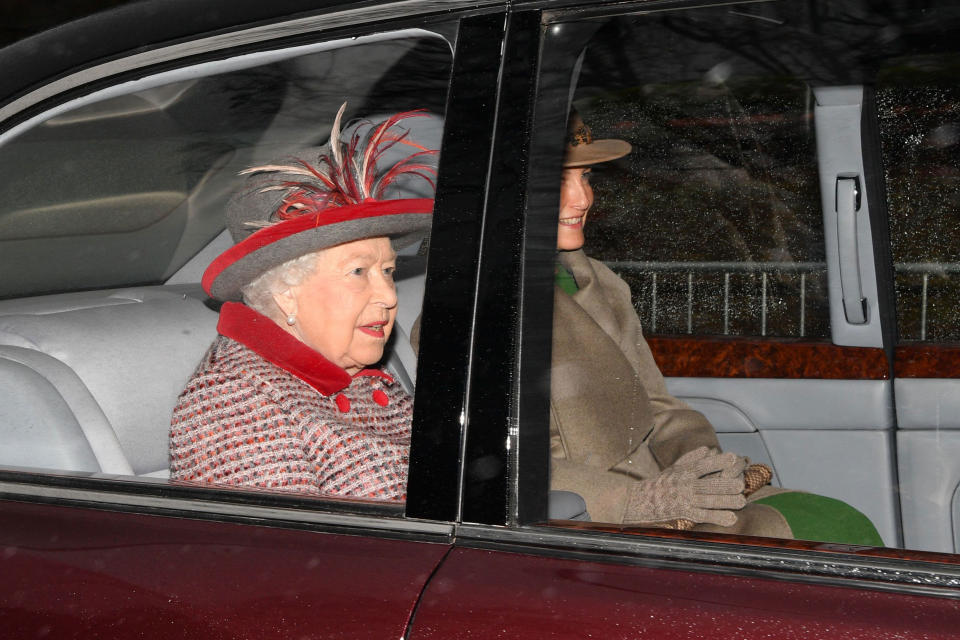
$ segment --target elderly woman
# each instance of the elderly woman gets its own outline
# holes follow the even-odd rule
[[[412,407],[412,400],[392,377],[377,367],[396,318],[397,298],[394,286],[395,249],[417,240],[429,227],[433,202],[427,199],[380,200],[384,190],[403,172],[429,179],[433,171],[420,160],[434,151],[417,150],[376,177],[377,158],[387,149],[410,143],[398,123],[421,112],[398,114],[362,136],[355,132],[347,144],[340,140],[340,121],[345,104],[336,117],[328,146],[314,152],[310,161],[298,158],[245,171],[248,181],[227,207],[228,226],[236,244],[213,261],[203,276],[203,287],[213,298],[223,301],[216,338],[181,395],[173,415],[170,434],[171,475],[173,479],[399,502],[405,499]]]
[[[764,487],[770,480],[770,470],[732,453],[721,453],[714,429],[704,416],[669,394],[641,330],[628,285],[600,262],[584,255],[584,226],[594,199],[589,180],[590,166],[625,156],[632,149],[625,140],[595,139],[575,111],[571,117],[561,185],[551,387],[551,489],[573,491],[584,497],[592,520],[785,538],[795,537],[856,544],[883,545],[874,527],[865,516],[845,503],[813,494]]]

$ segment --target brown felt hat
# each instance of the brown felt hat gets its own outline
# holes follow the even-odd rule
[[[431,225],[433,200],[428,198],[383,199],[384,191],[402,174],[419,176],[432,184],[433,168],[424,163],[424,157],[437,153],[407,141],[408,130],[392,130],[402,119],[420,116],[423,112],[408,112],[392,116],[363,136],[356,134],[346,143],[341,142],[339,125],[345,104],[335,120],[330,142],[326,145],[292,153],[278,162],[246,170],[244,183],[227,205],[226,216],[228,228],[236,244],[217,257],[204,272],[201,285],[212,298],[223,301],[240,301],[244,287],[266,271],[303,255],[363,238],[388,237],[396,250],[413,243],[425,236]],[[383,171],[378,171],[376,165],[383,151],[406,144],[415,149]],[[357,175],[356,167],[366,167],[367,175]]]
[[[616,139],[595,139],[590,129],[583,121],[576,109],[572,109],[568,122],[568,136],[563,168],[584,167],[617,159],[626,155],[631,152],[631,145],[624,140]]]

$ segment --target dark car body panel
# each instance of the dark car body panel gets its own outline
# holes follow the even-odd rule
[[[416,616],[413,638],[507,638],[524,631],[539,638],[581,637],[626,638],[770,637],[806,639],[821,638],[892,638],[908,637],[955,638],[960,602],[880,593],[865,594],[851,589],[791,583],[775,580],[702,574],[560,558],[544,558],[515,553],[459,548],[452,551],[426,590]]]
[[[38,472],[0,471],[0,637],[107,638],[484,638],[489,637],[734,638],[950,638],[960,630],[960,574],[955,556],[654,531],[547,521],[548,433],[522,426],[549,423],[542,363],[549,358],[550,341],[527,337],[519,349],[522,327],[550,322],[553,291],[534,291],[536,282],[553,278],[555,237],[531,232],[555,221],[564,109],[569,98],[568,59],[541,60],[546,11],[569,9],[572,19],[622,9],[685,7],[696,3],[500,3],[490,2],[324,3],[290,0],[273,4],[208,2],[209,10],[187,19],[195,1],[137,3],[63,27],[63,42],[72,47],[96,40],[79,59],[60,51],[35,56],[32,47],[59,40],[54,31],[14,45],[6,55],[23,74],[36,64],[34,76],[0,73],[0,110],[54,80],[64,85],[50,96],[38,95],[0,125],[0,132],[82,92],[181,63],[167,50],[200,39],[225,38],[191,56],[198,61],[283,42],[289,44],[372,28],[416,27],[418,19],[458,20],[422,320],[421,359],[435,365],[418,371],[407,508],[356,505],[122,480],[95,474],[79,479]],[[666,376],[889,380],[890,335],[887,324],[885,348],[865,349],[814,343],[663,338],[650,340]],[[249,33],[282,21],[288,25],[276,37]],[[135,24],[123,37],[105,38],[123,24]],[[575,42],[595,25],[570,27]],[[146,56],[124,68],[123,58],[132,53]],[[113,63],[115,75],[97,75]],[[230,45],[235,29],[245,34]]]
[[[52,637],[234,638],[239,637],[402,637],[422,588],[447,551],[446,544],[196,520],[91,509],[4,501],[0,510],[1,587],[0,592],[0,635],[9,638]]]

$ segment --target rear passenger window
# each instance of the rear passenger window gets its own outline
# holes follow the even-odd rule
[[[558,13],[545,33],[543,78],[562,78],[554,92],[541,89],[535,145],[528,221],[544,225],[527,234],[529,288],[553,291],[549,411],[537,426],[549,432],[552,517],[629,525],[954,553],[960,550],[960,420],[960,348],[960,184],[957,171],[960,130],[956,8],[870,7],[862,4],[767,2],[581,17]],[[754,491],[744,470],[746,507],[722,507],[725,497],[710,496],[707,511],[667,509],[654,487],[671,481],[704,446],[737,455],[747,471],[759,463],[770,468],[770,483]],[[544,368],[542,327],[524,327],[525,362]],[[750,519],[756,506],[771,507],[787,522],[781,531]],[[557,228],[557,252],[536,254],[548,226]],[[578,494],[585,500],[562,507],[557,491]],[[589,128],[561,127],[571,113]],[[566,241],[577,227],[584,230],[579,246]],[[847,537],[854,519],[868,535]],[[711,510],[737,512],[725,524]],[[793,508],[808,500],[803,518]]]
[[[450,45],[444,38],[422,32],[401,32],[392,36],[313,45],[238,58],[144,80],[82,99],[78,106],[65,105],[50,116],[8,134],[0,150],[0,168],[7,176],[0,189],[0,298],[108,287],[164,283],[223,230],[222,214],[239,170],[274,159],[292,148],[325,143],[333,117],[342,102],[349,103],[343,122],[421,108],[442,117],[450,64]]]
[[[893,278],[895,290],[898,343],[894,356],[899,478],[905,545],[911,548],[960,552],[960,422],[956,419],[960,397],[960,349],[960,202],[960,90],[956,75],[960,59],[954,47],[937,46],[920,53],[897,55],[883,61],[877,76],[877,113],[889,212]]]
[[[896,286],[898,327],[901,341],[918,342],[957,342],[960,338],[960,231],[960,89],[957,85],[957,72],[960,67],[960,58],[955,54],[933,54],[920,56],[905,56],[888,61],[879,74],[877,92],[878,113],[885,175]]]
[[[225,230],[224,209],[241,185],[240,170],[295,156],[295,151],[326,144],[338,109],[346,102],[342,123],[348,135],[400,112],[422,111],[399,125],[405,139],[379,159],[381,172],[413,150],[437,150],[420,161],[428,168],[392,181],[384,197],[433,199],[452,54],[447,38],[425,29],[412,29],[240,55],[140,79],[73,100],[3,134],[0,149],[0,307],[0,467],[24,471],[94,473],[167,479],[171,414],[181,392],[218,333],[218,306],[199,286],[206,266],[233,243]],[[421,311],[427,242],[406,247],[396,260],[397,320],[382,362],[397,386],[412,395],[417,357],[409,342],[413,324]],[[233,401],[214,398],[219,408]]]
[[[649,334],[815,337],[830,336],[822,217],[820,209],[813,116],[813,95],[808,84],[786,70],[773,70],[758,60],[730,53],[723,45],[682,38],[665,23],[660,30],[648,23],[611,22],[588,46],[574,103],[599,138],[627,138],[634,150],[624,161],[595,167],[593,182],[596,200],[593,222],[586,229],[592,256],[604,261],[631,285],[636,306]],[[642,72],[609,66],[616,55],[629,55],[633,65],[642,65]],[[636,37],[640,28],[659,34],[656,46]]]

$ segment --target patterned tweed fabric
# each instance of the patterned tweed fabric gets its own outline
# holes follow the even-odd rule
[[[171,479],[256,487],[344,497],[405,501],[413,402],[400,385],[379,370],[365,370],[356,375],[344,390],[326,396],[284,369],[268,361],[239,342],[221,335],[212,345],[180,397],[173,414],[170,436]]]

